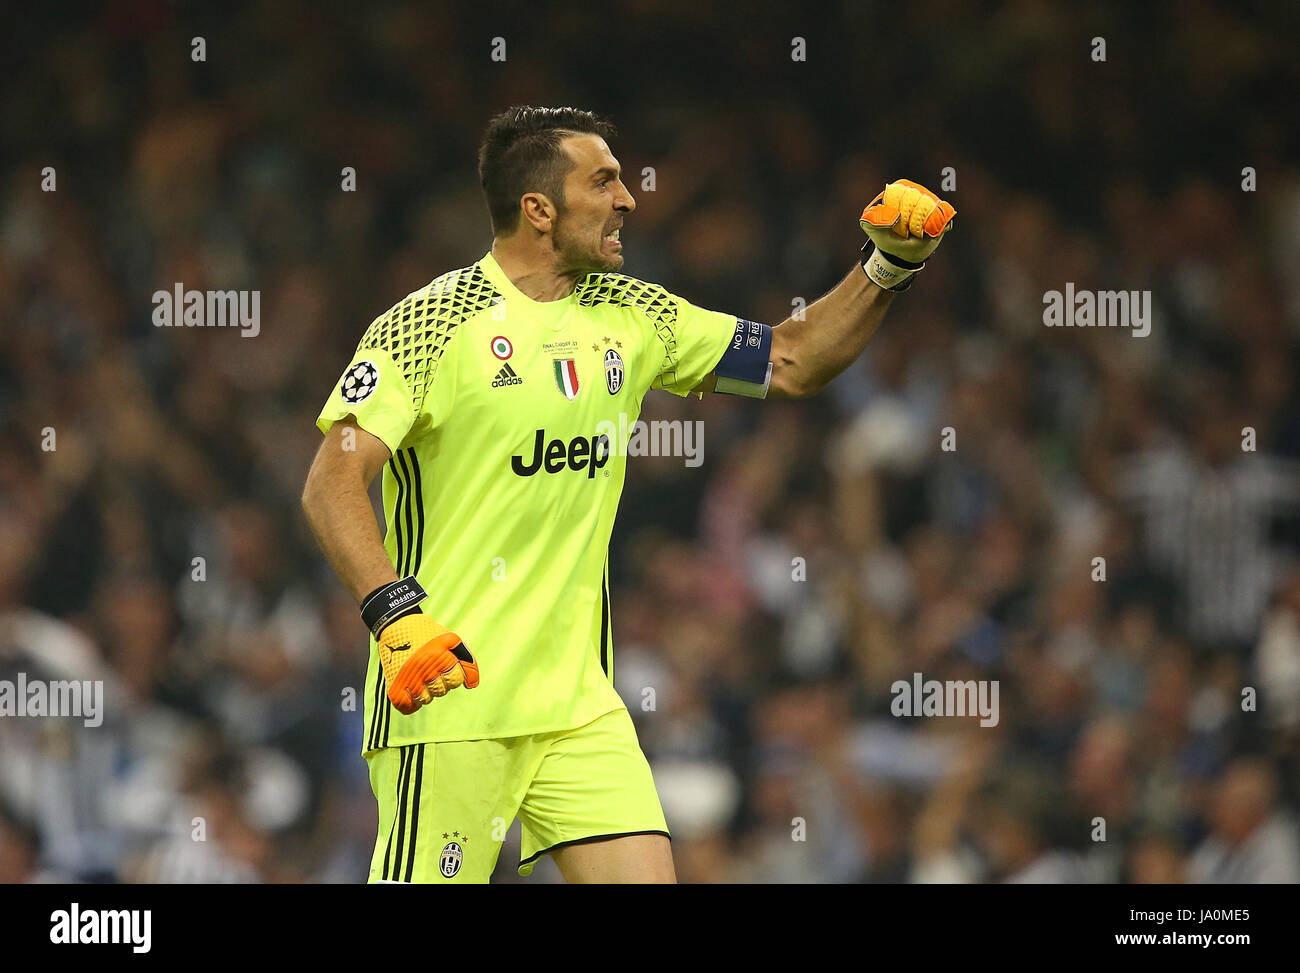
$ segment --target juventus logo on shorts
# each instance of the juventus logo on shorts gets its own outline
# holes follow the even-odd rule
[[[453,878],[459,871],[463,861],[463,849],[457,842],[453,841],[445,845],[440,857],[440,871],[445,878]]]

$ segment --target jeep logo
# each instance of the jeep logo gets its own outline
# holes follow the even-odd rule
[[[611,445],[608,435],[602,434],[588,438],[576,437],[567,443],[559,439],[546,440],[544,430],[538,429],[535,435],[533,456],[526,466],[522,456],[512,455],[512,469],[519,476],[532,476],[542,468],[548,473],[558,473],[567,468],[577,472],[586,468],[588,480],[594,478],[596,470],[605,466],[611,456]]]

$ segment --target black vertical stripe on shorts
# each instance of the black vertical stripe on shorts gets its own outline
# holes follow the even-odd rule
[[[406,754],[404,750],[399,749],[399,769],[397,781],[397,789],[396,800],[393,813],[393,819],[390,825],[390,834],[386,845],[384,863],[381,876],[383,880],[388,880],[390,876],[390,865],[394,836],[397,830],[397,826],[399,813],[403,810],[401,800],[401,785],[404,775]]]
[[[412,747],[400,747],[399,752],[399,769],[397,789],[397,802],[394,812],[394,818],[385,854],[385,859],[382,877],[386,880],[391,877],[395,880],[400,870],[405,835],[407,803],[409,793]],[[393,856],[393,838],[397,839],[396,854]],[[390,871],[390,859],[394,866]]]
[[[409,746],[400,748],[403,759],[404,770],[402,780],[397,830],[397,841],[394,857],[394,871],[393,876],[396,880],[400,875],[403,852],[407,842],[406,829],[406,824],[409,805],[411,778],[411,771],[414,754],[414,748]]]
[[[420,806],[420,801],[425,747],[423,743],[418,745],[414,758],[416,766],[414,788],[412,799],[410,836],[405,876],[404,880],[409,883],[412,879],[416,853]]]

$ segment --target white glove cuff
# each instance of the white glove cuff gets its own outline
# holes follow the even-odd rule
[[[871,252],[863,262],[863,268],[868,277],[881,288],[888,290],[902,290],[910,286],[910,278],[925,265],[905,267],[893,261],[877,247],[873,247]]]

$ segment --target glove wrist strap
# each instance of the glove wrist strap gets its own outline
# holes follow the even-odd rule
[[[361,605],[361,618],[376,638],[387,625],[399,617],[419,611],[418,605],[427,598],[427,594],[413,575],[379,587],[366,596]]]
[[[924,268],[924,263],[918,264],[883,252],[869,239],[861,249],[863,270],[871,280],[883,289],[899,292],[909,289],[912,285],[914,274]]]

